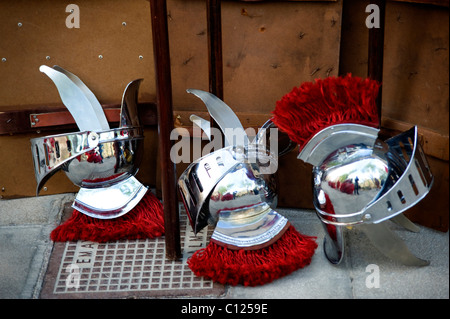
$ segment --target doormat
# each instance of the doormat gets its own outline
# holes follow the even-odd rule
[[[195,276],[186,263],[187,259],[196,251],[206,246],[213,231],[211,227],[204,229],[196,235],[192,231],[182,205],[180,205],[180,231],[182,258],[176,261],[166,259],[164,236],[153,239],[123,240],[106,243],[100,243],[85,241],[55,243],[43,283],[40,299],[95,298],[146,298],[169,297],[197,297],[204,296],[219,297],[225,293],[225,287],[204,278]]]

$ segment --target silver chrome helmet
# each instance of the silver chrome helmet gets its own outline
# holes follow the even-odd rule
[[[412,231],[418,232],[418,227],[406,218],[402,213],[425,197],[432,186],[433,178],[424,154],[418,142],[416,126],[384,142],[378,139],[378,129],[358,124],[339,124],[325,128],[312,137],[297,157],[313,165],[313,200],[318,215],[327,233],[324,244],[325,254],[332,263],[339,264],[344,256],[344,232],[347,226],[358,225],[378,249],[387,256],[404,264],[419,266],[427,265],[428,261],[420,259],[412,254],[402,240],[389,229],[384,221],[391,220]]]
[[[245,134],[243,145],[236,145],[233,138],[226,129],[231,128],[235,133],[237,128],[245,133],[239,120],[232,110],[222,101],[210,93],[198,90],[187,90],[204,101],[212,118],[216,121],[225,136],[226,146],[194,161],[181,175],[178,181],[179,190],[193,229],[195,234],[208,225],[216,226],[210,240],[220,245],[233,249],[258,249],[269,245],[278,239],[289,225],[289,221],[274,210],[277,204],[277,185],[275,177],[270,170],[265,170],[265,165],[277,165],[277,155],[271,152],[270,147],[266,147],[266,131],[274,125],[271,121],[267,122],[260,130],[252,143]],[[208,132],[209,122],[196,117],[204,131]]]
[[[61,169],[71,181],[80,188],[73,204],[74,208],[89,216],[102,219],[113,218],[123,215],[135,207],[148,190],[134,176],[137,172],[142,159],[143,151],[143,130],[139,122],[137,110],[138,91],[141,79],[130,82],[125,89],[122,100],[120,119],[120,124],[118,128],[110,128],[101,106],[94,95],[80,79],[71,73],[57,66],[52,67],[41,66],[40,71],[48,75],[56,86],[63,102],[73,117],[80,131],[71,133],[54,135],[31,139],[31,148],[37,184],[37,195],[50,177]]]
[[[209,154],[193,162],[181,175],[178,182],[179,189],[194,232],[196,233],[209,224],[216,227],[210,239],[230,248],[253,248],[258,245],[268,246],[288,224],[287,219],[277,213],[274,209],[277,203],[277,185],[273,175],[261,174],[259,165],[249,161],[245,149],[238,147],[230,146]]]

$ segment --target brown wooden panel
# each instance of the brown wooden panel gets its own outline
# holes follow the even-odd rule
[[[449,63],[448,57],[449,43],[449,13],[448,9],[435,6],[430,6],[388,1],[386,7],[386,25],[383,80],[383,100],[382,111],[383,115],[393,120],[414,124],[435,131],[444,136],[449,136]],[[344,74],[348,72],[363,77],[367,75],[367,66],[368,30],[364,23],[366,18],[365,7],[371,1],[347,0],[344,7],[344,19],[340,61],[340,73]]]
[[[424,4],[435,5],[445,7],[449,7],[449,6],[450,1],[448,0],[396,0],[394,1],[400,2],[415,3],[420,4]]]
[[[66,111],[62,111],[60,112],[36,113],[30,114],[30,123],[31,127],[36,128],[40,128],[44,127],[65,125],[72,124],[75,122],[70,112]],[[104,109],[104,113],[109,123],[110,122],[120,122],[120,108],[115,108],[113,109]]]
[[[65,22],[68,14],[65,7],[71,2],[45,0],[41,1],[0,1],[0,59],[4,58],[6,62],[0,62],[0,111],[6,111],[6,107],[13,106],[18,110],[33,105],[57,105],[61,103],[56,87],[47,76],[39,71],[39,65],[59,65],[80,77],[93,92],[102,104],[120,103],[124,89],[129,82],[138,78],[144,79],[140,89],[140,101],[155,101],[155,82],[153,68],[152,39],[149,17],[149,2],[140,0],[118,1],[100,0],[96,1],[82,0],[75,2],[80,8],[80,28],[67,28]]]
[[[254,113],[270,113],[278,99],[302,82],[329,75],[336,75],[338,71],[339,57],[339,48],[342,2],[260,2],[256,3],[246,2],[222,1],[222,34],[224,89],[224,100],[233,110]],[[174,111],[206,111],[205,105],[197,98],[185,92],[188,87],[208,91],[207,27],[204,1],[192,1],[168,0],[168,4],[174,102]]]
[[[430,128],[445,135],[449,135],[449,61],[448,57],[449,43],[449,13],[447,9],[429,6],[420,6],[401,3],[394,3],[388,2],[386,9],[386,26],[383,90],[383,114],[390,118]]]
[[[31,108],[27,108],[11,111],[0,112],[0,135],[7,134],[28,133],[37,131],[42,132],[65,129],[67,131],[77,130],[74,119],[64,106],[53,106],[35,106]],[[141,124],[147,126],[152,126],[157,124],[156,111],[156,107],[154,103],[138,103],[138,110]],[[111,128],[112,127],[117,127],[119,122],[120,110],[120,105],[113,105],[112,104],[102,106]]]
[[[429,194],[415,206],[408,210],[405,214],[407,216],[414,222],[427,227],[446,232],[449,228],[449,165],[448,161],[443,161],[432,157],[428,157],[428,161],[432,172],[435,177],[434,182]]]
[[[412,4],[405,1],[387,1],[385,27],[382,110],[382,133],[389,137],[406,130],[414,125],[418,125],[420,142],[427,155],[435,177],[435,181],[430,193],[426,198],[407,212],[413,221],[432,228],[447,231],[449,223],[449,203],[448,199],[449,183],[448,167],[449,151],[449,90],[448,86],[449,70],[448,60],[449,38],[449,10],[438,6]],[[368,30],[365,25],[366,13],[365,8],[371,1],[348,0],[344,1],[340,70],[341,75],[349,72],[362,77],[367,76],[368,54]]]
[[[424,4],[428,4],[446,7],[449,7],[449,0],[394,0],[392,1],[402,2],[413,3]],[[224,0],[226,1],[230,1],[251,2],[268,2],[272,1],[273,2],[275,0]],[[323,1],[321,2],[328,1],[338,1],[336,0],[278,0],[281,1],[287,1],[285,2],[291,1],[295,2],[296,1],[300,2],[305,1]]]
[[[57,64],[77,74],[91,89],[103,105],[119,105],[126,83],[137,78],[144,78],[139,101],[154,103],[156,99],[149,3],[143,0],[117,1],[77,1],[81,11],[81,29],[68,29],[65,25],[65,3],[46,0],[37,2],[22,0],[12,2],[0,1],[0,62],[0,110],[0,130],[9,135],[0,135],[0,197],[33,196],[35,184],[28,139],[38,134],[31,132],[22,135],[16,123],[30,123],[29,112],[35,106],[49,106],[45,111],[51,112],[62,106],[55,85],[37,69],[42,64]],[[343,1],[222,1],[222,15],[224,99],[236,112],[245,126],[258,127],[268,118],[278,99],[302,82],[346,72],[361,76],[367,76],[368,31],[365,25],[367,1],[347,0]],[[448,225],[448,181],[448,8],[448,1],[419,1],[437,5],[418,5],[399,1],[387,1],[383,83],[383,128],[392,133],[418,123],[422,145],[431,159],[436,181],[431,194],[416,209],[419,216],[435,225]],[[185,91],[188,87],[208,90],[207,32],[206,5],[204,0],[167,0],[175,124],[191,127],[188,116],[193,113],[201,115],[207,111],[202,102]],[[281,206],[298,207],[311,207],[309,168],[297,159],[293,152],[283,158],[279,173]],[[146,129],[146,161],[139,173],[143,181],[158,184],[156,148],[158,144],[157,133],[154,127]],[[63,192],[75,189],[63,174],[58,174],[49,181],[47,192]]]

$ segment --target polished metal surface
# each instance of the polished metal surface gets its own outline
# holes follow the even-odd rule
[[[109,142],[100,142],[98,146],[93,149],[88,151],[63,165],[62,169],[70,180],[76,185],[87,188],[105,187],[113,184],[117,181],[136,174],[142,161],[143,151],[143,137],[140,135],[133,138],[125,138],[121,137]],[[118,134],[123,134],[126,130],[120,130]]]
[[[196,115],[192,114],[190,117],[190,120],[205,133],[209,140],[211,141],[211,125],[210,121],[204,119]]]
[[[89,216],[100,219],[109,219],[119,217],[127,213],[136,206],[146,193],[148,189],[143,185],[133,176],[129,176],[128,178],[104,188],[80,188],[72,207]]]
[[[375,247],[379,249],[384,255],[405,265],[412,266],[426,266],[430,264],[430,262],[417,257],[412,253],[402,239],[389,229],[386,223],[381,223],[377,224],[362,224],[360,227]]]
[[[228,218],[227,211],[241,208],[248,207],[262,203],[266,203],[274,209],[277,205],[277,186],[274,175],[260,174],[258,166],[254,164],[244,162],[234,166],[216,185],[209,198],[209,212],[213,221],[217,220],[220,214],[221,218]],[[238,215],[233,213],[234,216]]]
[[[59,71],[44,65],[39,67],[39,70],[47,75],[53,82],[57,88],[62,101],[73,117],[80,131],[101,131],[109,128],[97,115],[91,104],[92,99],[86,96],[87,91],[83,86],[79,86],[75,83],[79,83],[82,81],[73,82],[74,77],[70,74],[69,76],[65,73]]]
[[[202,100],[206,106],[210,115],[217,123],[224,135],[225,139],[225,146],[236,145],[248,145],[248,137],[239,119],[229,106],[213,94],[205,91],[194,89],[188,89],[187,92],[193,94]]]
[[[390,219],[391,221],[404,228],[412,232],[418,233],[420,231],[420,227],[416,225],[402,214],[398,214]]]
[[[277,183],[273,174],[261,174],[258,163],[247,162],[250,157],[242,147],[227,147],[206,156],[191,164],[180,177],[178,182],[180,193],[186,208],[192,227],[196,233],[208,224],[217,226],[211,238],[230,248],[241,248],[267,244],[278,234],[283,230],[287,223],[286,219],[273,210],[277,204]]]
[[[339,124],[330,126],[325,128],[312,137],[302,149],[298,156],[299,159],[314,166],[319,166],[329,155],[331,150],[335,150],[350,145],[359,144],[363,144],[369,147],[373,146],[377,138],[379,130],[374,128],[357,124],[348,123],[344,124]]]
[[[265,122],[261,128],[259,129],[254,141],[254,144],[264,145],[268,151],[274,154],[278,154],[278,156],[282,156],[288,153],[298,146],[292,141],[290,139],[287,134],[279,130],[273,121],[270,119]],[[276,134],[276,137],[272,136],[272,134]]]
[[[77,76],[66,70],[54,64],[53,69],[62,73],[66,75],[83,93],[89,102],[91,107],[95,113],[96,117],[98,121],[101,126],[101,130],[110,130],[109,124],[106,117],[104,113],[101,105],[94,94],[92,92]]]
[[[273,210],[277,204],[277,185],[275,175],[278,164],[278,130],[272,122],[268,121],[259,131],[254,139],[250,140],[234,112],[222,101],[210,93],[198,90],[187,90],[204,101],[211,116],[218,124],[225,137],[227,146],[209,154],[193,162],[181,175],[178,181],[179,191],[195,234],[208,224],[216,226],[210,240],[232,249],[255,249],[269,245],[283,234],[288,224],[288,220]],[[192,114],[191,119],[211,139],[210,122]],[[290,140],[283,145],[283,154],[293,148]]]
[[[220,211],[217,224],[211,237],[211,241],[217,242],[221,245],[225,245],[230,249],[255,249],[266,246],[274,242],[283,231],[289,224],[288,220],[270,207],[268,203],[263,202],[249,206]]]
[[[61,168],[74,184],[81,187],[104,187],[111,184],[118,179],[123,179],[136,173],[141,162],[143,151],[143,136],[140,128],[119,128],[104,132],[81,132],[48,136],[31,139],[31,148],[37,183],[37,194],[49,178]]]
[[[140,123],[139,118],[137,106],[138,102],[138,97],[139,89],[140,85],[143,80],[142,79],[138,79],[130,82],[125,89],[122,98],[120,121],[119,127],[140,127]]]
[[[321,223],[325,228],[325,236],[323,244],[323,247],[326,258],[333,264],[339,264],[343,259],[345,255],[345,239],[344,235],[345,227],[328,224]]]
[[[316,208],[325,222],[337,225],[349,225],[363,222],[365,207],[371,202],[381,193],[387,181],[389,169],[387,160],[382,152],[373,152],[373,149],[362,144],[357,145],[351,145],[342,148],[332,153],[319,167],[315,167],[313,171],[314,185],[314,199]],[[320,208],[325,204],[318,203],[318,198],[325,198],[326,196],[333,208],[333,212],[328,212]]]
[[[414,205],[427,195],[433,183],[433,176],[422,150],[418,143],[417,126],[384,142],[379,140],[368,145],[364,143],[355,143],[343,146],[337,135],[332,138],[333,144],[325,139],[320,141],[320,153],[324,154],[328,147],[329,154],[321,163],[313,168],[313,199],[317,214],[322,222],[326,232],[324,244],[324,250],[329,261],[335,264],[340,263],[343,257],[345,248],[345,238],[344,234],[346,227],[356,225],[360,227],[376,247],[388,257],[407,265],[423,266],[429,263],[413,255],[399,237],[389,230],[384,222],[389,219],[411,231],[417,232],[418,228],[401,213]],[[359,134],[353,134],[356,140]],[[309,158],[307,153],[302,158]],[[311,148],[315,153],[319,150]],[[362,136],[362,141],[368,141]],[[347,137],[342,141],[348,141]]]
[[[221,179],[230,171],[241,162],[237,156],[235,147],[230,146],[216,151],[205,156],[191,163],[185,171],[180,176],[178,182],[179,190],[194,232],[197,233],[208,224],[211,215],[208,210],[207,203],[210,194]]]
[[[390,187],[374,202],[369,204],[365,212],[365,219],[369,219],[368,222],[376,223],[390,218],[405,211],[415,205],[428,194],[433,184],[434,178],[424,153],[419,143],[418,137],[417,126],[386,141],[389,146],[389,150],[387,154],[391,171],[389,176],[390,180]]]
[[[339,149],[331,154],[320,166],[315,168],[313,173],[314,181],[314,201],[318,212],[324,222],[339,225],[348,225],[364,223],[378,223],[391,218],[403,212],[414,205],[427,195],[433,183],[433,177],[417,138],[417,127],[413,128],[385,142],[378,140],[375,144],[373,149],[365,145],[353,145]],[[324,197],[323,193],[327,195],[335,212],[330,213],[321,209],[318,199]]]
[[[143,130],[140,126],[137,107],[138,91],[142,79],[131,81],[125,89],[122,98],[120,121],[119,128],[110,129],[102,109],[95,96],[80,79],[71,73],[57,66],[50,68],[42,65],[39,69],[52,79],[58,90],[64,104],[68,109],[81,131],[64,134],[53,135],[31,139],[31,148],[38,194],[45,183],[57,170],[62,170],[71,181],[80,188],[74,203],[74,208],[92,217],[99,218],[114,218],[125,214],[137,204],[148,189],[133,177],[138,170],[142,160],[144,148],[143,139]]]

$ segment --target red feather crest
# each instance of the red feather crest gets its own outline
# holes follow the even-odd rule
[[[379,127],[379,122],[376,103],[376,99],[380,86],[377,81],[369,79],[362,79],[358,77],[354,77],[349,74],[347,76],[341,77],[331,77],[324,79],[318,79],[313,82],[305,82],[300,87],[296,87],[289,93],[284,96],[276,104],[272,119],[279,129],[288,134],[291,140],[299,144],[300,149],[317,133],[326,127],[337,124],[348,123],[360,124],[375,127]]]

